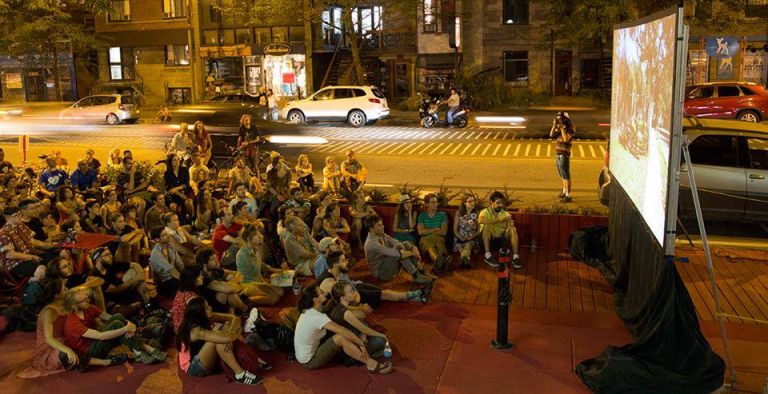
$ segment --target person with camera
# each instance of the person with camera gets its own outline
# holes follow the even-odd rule
[[[550,138],[556,138],[556,165],[560,176],[562,180],[562,191],[558,196],[561,202],[571,202],[572,199],[571,194],[572,187],[570,173],[570,161],[572,142],[576,134],[575,127],[569,117],[567,112],[559,111],[553,121],[552,127],[550,131]]]

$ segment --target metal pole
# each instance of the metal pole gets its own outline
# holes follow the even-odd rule
[[[713,293],[719,327],[723,341],[724,348],[726,355],[726,362],[729,366],[729,371],[731,375],[731,384],[734,389],[737,387],[737,381],[733,358],[728,339],[726,328],[724,323],[723,314],[719,298],[719,292],[716,283],[714,273],[714,268],[705,228],[696,184],[692,166],[687,142],[683,142],[682,147],[687,169],[689,182],[695,210],[703,248],[704,248],[707,265],[710,277],[710,283]]]
[[[498,279],[498,295],[497,318],[497,326],[496,339],[491,341],[491,345],[495,350],[502,351],[510,350],[515,345],[508,340],[508,330],[509,304],[511,300],[511,296],[509,288],[509,273],[510,252],[508,248],[503,248],[499,253],[499,263],[497,267]]]

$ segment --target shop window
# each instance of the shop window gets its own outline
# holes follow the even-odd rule
[[[163,0],[163,11],[162,18],[182,18],[186,16],[186,5],[185,0]]]
[[[246,44],[251,42],[251,34],[250,29],[245,28],[247,29],[236,29],[235,31],[235,35],[236,43],[239,44]]]
[[[188,45],[166,45],[166,66],[172,66],[189,65],[189,54]]]
[[[169,103],[175,105],[190,104],[192,96],[191,92],[191,88],[169,88],[168,93]]]
[[[268,27],[260,28],[254,28],[254,43],[261,44],[267,44],[271,42],[271,29]]]
[[[581,82],[580,86],[581,88],[590,89],[599,88],[599,75],[600,59],[582,59],[580,69]]]
[[[112,0],[110,5],[110,9],[108,13],[108,21],[112,22],[123,21],[130,21],[130,0]]]
[[[204,44],[209,45],[219,45],[218,30],[204,30],[203,33],[203,38]]]
[[[288,27],[282,26],[280,27],[273,27],[272,30],[272,42],[276,43],[280,43],[287,42],[288,40]]]
[[[768,18],[768,0],[745,0],[745,17],[750,18]]]
[[[108,51],[108,56],[110,75],[110,80],[130,80],[134,79],[134,60],[132,48],[116,47],[110,47]]]
[[[360,7],[352,9],[352,19],[354,30],[359,33],[364,34],[374,31],[379,31],[383,29],[383,22],[381,17],[383,12],[383,6],[374,6],[372,7]]]
[[[514,52],[504,52],[503,57],[503,69],[505,82],[510,82],[517,86],[528,86],[528,52],[524,51],[516,51]]]
[[[220,31],[220,43],[224,45],[233,44],[234,44],[235,40],[234,39],[234,31],[231,29],[224,29]]]
[[[503,0],[503,24],[508,25],[529,24],[529,0]]]
[[[705,50],[690,50],[688,58],[687,83],[690,85],[705,83],[708,81],[708,73],[709,57]]]
[[[290,41],[293,42],[299,42],[304,41],[305,37],[305,30],[303,26],[291,26],[289,29],[289,33]]]
[[[437,0],[423,0],[423,32],[437,32],[438,23],[439,1]]]

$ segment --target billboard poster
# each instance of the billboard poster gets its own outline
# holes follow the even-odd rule
[[[766,62],[768,58],[767,54],[757,53],[752,53],[746,52],[742,58],[742,79],[745,81],[760,83],[766,83]]]
[[[733,57],[729,56],[727,57],[717,57],[717,72],[716,76],[717,80],[732,80],[734,75],[733,70]]]

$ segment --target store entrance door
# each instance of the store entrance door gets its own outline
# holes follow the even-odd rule
[[[407,98],[410,94],[410,81],[408,76],[409,74],[408,70],[409,64],[407,63],[396,63],[394,69],[394,99],[400,99]]]
[[[27,101],[37,102],[38,101],[47,101],[47,98],[44,79],[42,70],[30,70],[26,72],[26,79],[25,83],[26,91],[26,97]]]

